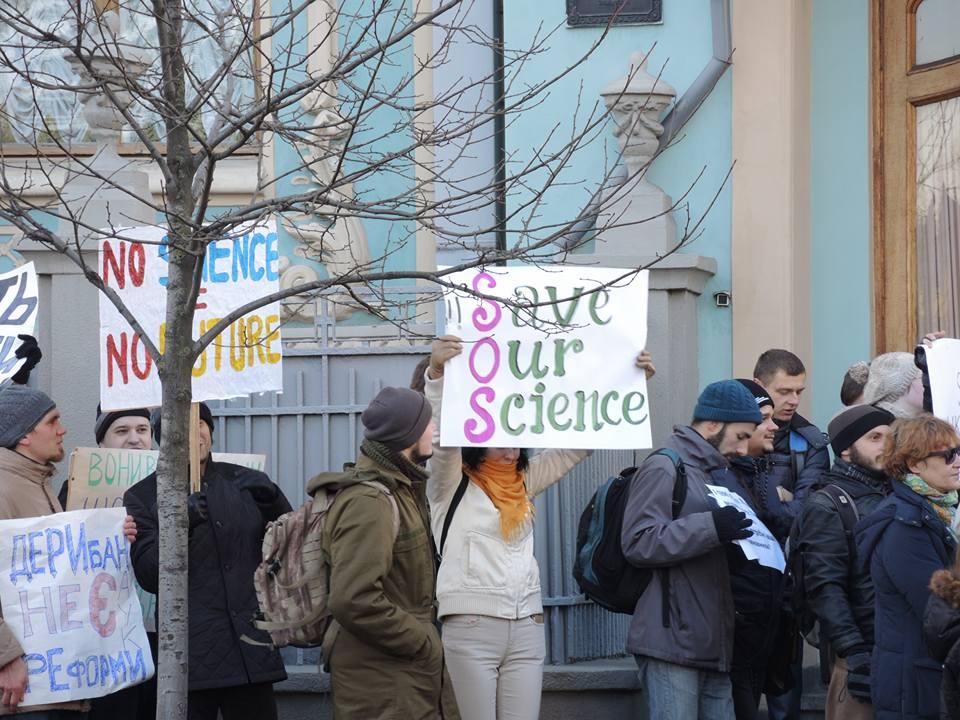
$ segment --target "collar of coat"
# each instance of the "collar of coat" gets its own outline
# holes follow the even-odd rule
[[[43,485],[54,473],[56,469],[52,463],[42,464],[7,448],[0,448],[0,473],[10,476],[14,476],[22,478],[38,485]]]

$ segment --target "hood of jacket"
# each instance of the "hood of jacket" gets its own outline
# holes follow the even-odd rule
[[[926,609],[924,621],[924,630],[928,648],[935,659],[942,663],[954,646],[960,639],[960,579],[949,568],[935,572],[931,579],[930,586],[933,593]]]
[[[698,467],[706,473],[715,470],[729,468],[728,460],[693,428],[689,426],[675,426],[673,435],[666,441],[665,445],[676,450],[685,464],[690,464]]]
[[[885,495],[890,494],[892,480],[884,473],[880,471],[874,471],[846,461],[839,457],[834,460],[832,467],[821,479],[818,487],[823,487],[829,484],[837,484],[855,498],[872,493],[881,493]]]
[[[17,477],[37,485],[43,485],[54,473],[56,469],[52,463],[42,464],[7,448],[0,448],[0,473]]]
[[[394,491],[401,485],[412,486],[412,480],[395,468],[385,467],[361,452],[355,464],[349,463],[344,466],[344,470],[340,472],[324,472],[313,477],[307,484],[307,492],[312,497],[319,488],[337,491],[365,482],[376,481],[386,486],[389,490]]]
[[[891,494],[878,506],[876,510],[858,523],[856,530],[856,539],[858,563],[861,571],[869,573],[872,555],[888,525],[896,520],[918,526],[923,525],[924,516],[931,517],[935,515],[922,497],[897,480],[891,480]],[[942,523],[937,522],[942,527]]]

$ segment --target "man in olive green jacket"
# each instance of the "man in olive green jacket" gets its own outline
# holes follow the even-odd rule
[[[331,671],[334,718],[402,718],[413,720],[459,717],[444,669],[442,645],[435,624],[435,563],[424,486],[428,475],[421,464],[431,453],[433,427],[430,405],[423,396],[409,389],[387,387],[378,394],[361,416],[365,432],[358,461],[350,473],[324,473],[309,482],[308,493],[323,487],[338,492],[325,522],[323,544],[330,568],[329,608],[335,621],[324,640],[323,656]]]

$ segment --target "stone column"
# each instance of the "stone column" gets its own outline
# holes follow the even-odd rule
[[[607,222],[625,226],[598,231],[592,252],[570,254],[566,261],[570,263],[622,268],[639,268],[654,263],[650,270],[647,347],[653,354],[658,373],[649,385],[654,447],[660,446],[677,423],[688,423],[699,391],[697,298],[718,268],[714,258],[678,252],[658,260],[677,243],[677,231],[673,218],[666,212],[673,203],[663,190],[645,179],[643,172],[657,151],[662,130],[658,120],[677,93],[662,79],[653,78],[646,70],[642,52],[632,55],[628,76],[610,83],[601,94],[615,121],[613,132],[618,141],[628,172],[627,182],[607,196],[598,224],[601,229]]]

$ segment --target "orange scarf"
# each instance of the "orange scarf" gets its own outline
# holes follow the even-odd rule
[[[507,541],[532,521],[534,509],[526,491],[523,472],[517,470],[514,465],[484,461],[475,470],[464,466],[463,470],[467,477],[481,488],[490,499],[500,514],[501,533]]]

